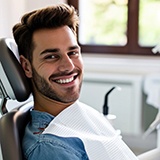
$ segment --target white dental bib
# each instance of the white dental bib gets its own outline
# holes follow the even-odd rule
[[[76,137],[80,138],[83,142],[88,156],[90,160],[138,160],[136,157],[128,147],[121,139],[121,138],[116,132],[110,124],[103,115],[92,108],[78,101],[77,102],[67,108],[54,118],[48,126],[43,133],[44,134],[48,133],[49,134],[53,134],[58,136],[67,137]]]

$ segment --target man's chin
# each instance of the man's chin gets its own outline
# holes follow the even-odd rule
[[[78,96],[76,95],[77,96],[69,95],[71,96],[63,97],[62,98],[60,101],[60,102],[65,103],[73,103],[79,99],[79,94]]]

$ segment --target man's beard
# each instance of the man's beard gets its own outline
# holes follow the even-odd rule
[[[77,91],[76,91],[77,93],[72,96],[71,94],[70,96],[70,92],[72,92],[73,87],[68,88],[67,95],[61,95],[56,91],[53,89],[52,88],[45,79],[38,74],[34,68],[33,66],[32,68],[33,78],[33,82],[35,87],[38,91],[39,92],[43,95],[51,99],[55,100],[59,102],[66,103],[68,103],[76,101],[79,97],[80,92],[81,88],[82,82],[80,83]]]

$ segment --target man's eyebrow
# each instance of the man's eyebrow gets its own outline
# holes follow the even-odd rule
[[[41,55],[52,52],[53,53],[55,53],[59,51],[59,49],[55,49],[57,48],[53,49],[47,49],[41,52],[40,55]]]
[[[73,46],[72,46],[67,49],[71,50],[77,49],[81,48],[77,45]]]
[[[48,53],[55,53],[60,51],[60,49],[56,48],[49,48],[51,49],[46,49],[39,54],[42,55]],[[77,45],[73,46],[71,46],[67,49],[70,50],[79,49],[79,46]]]

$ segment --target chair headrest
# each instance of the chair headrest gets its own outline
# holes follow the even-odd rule
[[[29,80],[25,75],[23,70],[19,62],[19,56],[17,46],[13,39],[9,38],[1,38],[0,41],[0,76],[1,88],[3,85],[3,88],[10,99],[16,100],[20,102],[27,100],[31,92]]]

